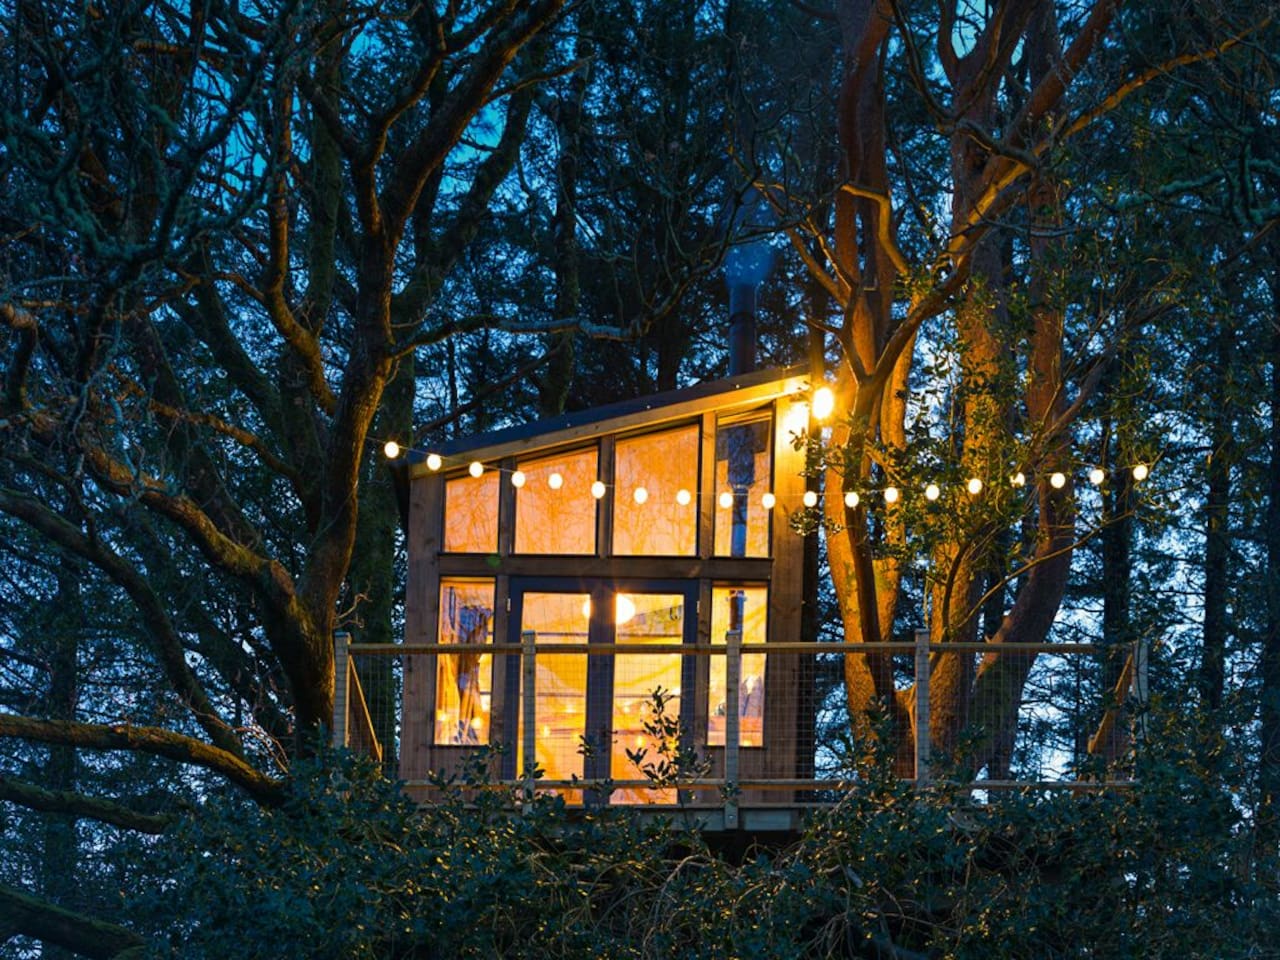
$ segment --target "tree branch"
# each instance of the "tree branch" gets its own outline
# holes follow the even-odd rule
[[[142,813],[112,800],[87,796],[71,791],[55,791],[0,775],[0,799],[42,812],[68,814],[78,819],[92,819],[124,829],[150,834],[162,834],[177,819],[170,815]]]
[[[17,935],[29,936],[42,942],[56,944],[93,960],[141,960],[145,955],[144,941],[141,937],[124,927],[91,918],[62,908],[5,885],[0,885],[0,944]]]

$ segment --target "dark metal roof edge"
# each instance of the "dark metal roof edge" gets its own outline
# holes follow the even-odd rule
[[[807,363],[787,367],[756,371],[720,380],[710,381],[671,391],[647,395],[484,433],[447,442],[432,448],[435,452],[447,457],[470,451],[598,423],[602,423],[632,414],[730,393],[745,388],[808,375],[810,371]],[[419,462],[426,456],[414,450],[410,461]]]

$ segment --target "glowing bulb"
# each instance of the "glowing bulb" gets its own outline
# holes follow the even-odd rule
[[[897,502],[900,498],[900,491],[894,486],[889,486],[884,491],[884,498],[886,503],[893,504]]]
[[[564,481],[563,476],[557,472],[552,472],[548,478],[548,484],[551,489],[558,490],[562,488]]]
[[[630,621],[636,614],[636,608],[634,603],[628,596],[618,593],[615,597],[615,625],[623,625]],[[590,595],[584,599],[581,611],[584,618],[590,620],[592,608]]]
[[[1010,479],[1011,485],[1015,487],[1023,487],[1027,481],[1024,473],[1018,470]]]
[[[514,487],[521,488],[525,485],[527,478],[525,474],[519,470],[515,470],[511,476],[511,482]]]
[[[844,496],[844,502],[846,507],[850,509],[856,508],[860,501],[858,493],[854,491],[847,491]]]
[[[983,487],[983,483],[981,479],[977,477],[972,477],[967,484],[967,489],[970,494],[975,496],[981,493]]]
[[[1090,481],[1094,486],[1101,486],[1105,479],[1105,472],[1100,468],[1096,467],[1090,471],[1089,478]]]
[[[1050,483],[1053,488],[1058,489],[1062,489],[1066,483],[1066,478],[1064,474],[1060,472],[1054,472],[1050,478]]]
[[[727,509],[733,507],[734,498],[733,493],[729,491],[724,491],[719,496],[718,501],[721,508]]]
[[[810,508],[815,507],[818,501],[818,497],[815,491],[806,491],[803,496],[802,501],[805,507]]]
[[[389,459],[398,459],[402,451],[399,445],[395,440],[389,440],[384,446],[384,450],[385,456]]]
[[[812,402],[812,414],[815,419],[822,421],[828,418],[834,410],[835,397],[833,392],[828,386],[824,386],[815,391]]]
[[[925,489],[925,495],[926,499],[932,502],[937,500],[940,495],[940,489],[936,483],[929,483]]]
[[[776,496],[771,492],[767,492],[762,495],[761,500],[762,505],[766,510],[770,510],[774,508],[776,504]]]
[[[1140,482],[1146,479],[1149,475],[1149,469],[1147,465],[1143,464],[1138,464],[1133,469],[1132,474],[1134,479]]]
[[[442,459],[438,454],[432,453],[427,456],[426,463],[428,467],[431,471],[438,471],[442,465]]]
[[[676,502],[682,506],[686,506],[690,504],[692,500],[692,495],[687,489],[681,488],[676,495]]]
[[[543,738],[550,738],[550,727],[547,725],[543,725],[541,728],[541,734]]]
[[[482,477],[484,470],[483,464],[478,461],[473,461],[469,466],[469,472],[472,477],[477,478]]]
[[[642,486],[640,486],[635,488],[633,495],[634,501],[638,504],[642,505],[648,500],[648,491]]]
[[[592,495],[595,499],[599,499],[603,498],[606,492],[606,485],[601,481],[597,480],[592,483],[590,490]]]

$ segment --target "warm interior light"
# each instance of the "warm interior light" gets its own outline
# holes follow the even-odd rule
[[[606,492],[606,485],[601,481],[598,480],[593,482],[590,489],[592,495],[595,499],[599,499],[603,498]]]
[[[894,486],[885,487],[884,494],[885,502],[891,504],[898,502],[900,498],[900,491]]]
[[[977,477],[972,477],[967,483],[967,489],[970,494],[975,496],[981,493],[983,487],[983,483],[981,479]]]
[[[766,510],[770,510],[774,508],[776,504],[776,496],[771,492],[767,492],[762,495],[761,500],[762,505]]]
[[[856,508],[860,501],[858,493],[854,491],[847,491],[844,496],[844,502],[846,507],[850,509]]]
[[[1143,464],[1138,464],[1133,469],[1132,474],[1135,480],[1140,482],[1146,479],[1149,475],[1149,469],[1147,465]]]
[[[936,501],[940,495],[940,489],[936,483],[929,483],[925,489],[925,496],[928,501]]]
[[[1064,474],[1060,472],[1054,472],[1050,478],[1050,483],[1053,488],[1060,489],[1064,487],[1066,483],[1066,478]]]
[[[634,602],[624,594],[615,594],[615,625],[622,625],[627,623],[636,615],[636,608]],[[584,618],[590,620],[592,607],[590,595],[584,599],[581,610]]]
[[[551,489],[558,490],[563,486],[564,480],[563,476],[558,472],[552,472],[548,478],[548,484]]]
[[[1099,487],[1104,482],[1105,474],[1103,470],[1095,467],[1089,474],[1089,479],[1092,484]]]
[[[733,506],[734,497],[732,492],[728,491],[724,491],[719,496],[718,501],[721,508],[727,509]],[[679,501],[679,496],[676,497]]]
[[[676,502],[682,506],[686,506],[690,504],[692,500],[692,495],[687,489],[681,488],[676,495]]]
[[[827,385],[819,388],[814,392],[812,403],[812,416],[819,421],[824,421],[830,416],[834,409],[835,400],[833,391]]]
[[[401,453],[401,449],[398,443],[393,440],[388,440],[384,446],[384,450],[385,456],[389,459],[398,459]]]
[[[810,490],[805,492],[803,496],[802,501],[805,507],[811,508],[816,506],[818,499],[816,492]]]
[[[527,477],[521,470],[515,470],[511,476],[511,482],[514,487],[521,488],[525,485]]]
[[[442,465],[442,459],[437,453],[430,453],[426,459],[426,464],[431,471],[438,471]]]
[[[640,486],[635,488],[633,496],[635,502],[642,505],[648,500],[648,491],[642,486]]]
[[[483,476],[484,468],[483,464],[478,461],[472,461],[468,468],[470,475],[475,478]]]

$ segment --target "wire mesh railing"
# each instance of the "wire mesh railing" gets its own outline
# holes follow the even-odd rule
[[[1140,650],[1084,643],[1027,645],[930,642],[922,633],[912,643],[748,643],[732,630],[720,642],[688,643],[658,636],[641,642],[587,643],[585,636],[524,632],[519,643],[439,644],[353,644],[339,637],[334,739],[380,761],[388,775],[423,793],[483,753],[488,785],[525,795],[555,791],[569,801],[714,807],[732,828],[741,807],[801,807],[835,801],[878,763],[916,785],[958,784],[975,791],[1021,788],[1089,790],[1127,784],[1134,740],[1141,737],[1141,698],[1146,679]]]

